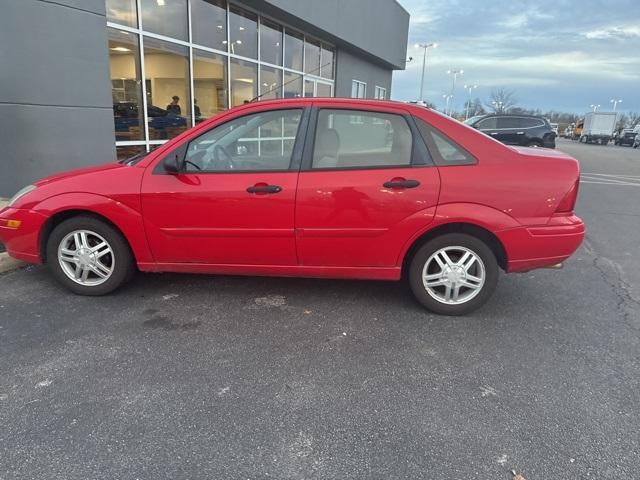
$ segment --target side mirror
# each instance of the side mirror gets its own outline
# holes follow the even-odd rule
[[[172,152],[172,153],[166,156],[163,160],[163,165],[165,172],[172,175],[176,175],[180,173],[182,169],[182,163],[179,159],[179,157],[177,153]]]

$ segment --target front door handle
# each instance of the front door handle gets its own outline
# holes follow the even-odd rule
[[[518,135],[524,135],[524,132],[522,131],[520,131],[515,133]]]
[[[261,184],[257,184],[249,187],[245,190],[249,193],[256,194],[271,194],[278,193],[282,191],[282,187],[275,185]]]
[[[393,188],[397,189],[406,188],[414,188],[419,186],[420,182],[416,180],[408,179],[403,179],[399,178],[397,179],[393,179],[384,183],[382,187],[389,188]]]

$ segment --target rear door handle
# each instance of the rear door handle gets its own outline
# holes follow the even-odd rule
[[[409,180],[403,179],[393,179],[393,180],[385,182],[382,187],[389,188],[414,188],[419,186],[420,182],[416,180],[408,179]]]
[[[522,131],[520,131],[515,133],[518,135],[524,135],[524,132]]]
[[[273,194],[278,193],[282,191],[282,187],[275,185],[257,184],[249,187],[245,190],[249,193],[256,194]]]

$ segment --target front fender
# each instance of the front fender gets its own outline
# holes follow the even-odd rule
[[[49,218],[57,214],[72,210],[92,213],[104,217],[115,225],[123,234],[130,245],[137,262],[153,262],[154,260],[149,248],[144,228],[141,212],[131,205],[139,204],[134,198],[127,198],[125,202],[97,194],[76,192],[62,194],[50,197],[33,206],[31,210]],[[44,232],[40,231],[40,241],[42,241],[41,237]]]

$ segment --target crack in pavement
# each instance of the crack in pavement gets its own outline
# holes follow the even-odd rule
[[[637,331],[640,331],[637,325],[631,322],[632,306],[640,307],[640,300],[636,299],[632,293],[631,286],[624,278],[624,273],[622,268],[617,262],[598,253],[588,235],[587,235],[583,243],[584,248],[587,253],[593,257],[592,266],[599,272],[602,279],[611,289],[617,300],[616,308],[622,316],[623,320],[628,326]],[[607,270],[613,271],[613,275],[607,272]],[[606,264],[609,268],[605,269]],[[609,277],[614,276],[613,280]]]

